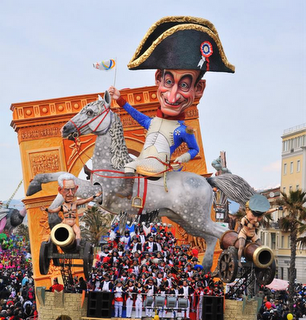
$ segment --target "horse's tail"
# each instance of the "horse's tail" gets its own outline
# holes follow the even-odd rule
[[[222,174],[218,176],[208,178],[207,180],[210,185],[217,188],[223,192],[227,198],[238,203],[244,208],[246,203],[255,193],[254,189],[242,178],[236,175],[227,173],[228,174]]]

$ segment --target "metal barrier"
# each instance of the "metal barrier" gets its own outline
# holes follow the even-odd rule
[[[159,314],[159,317],[165,319],[169,318],[174,319],[186,317],[182,315],[182,314],[187,312],[189,316],[189,311],[191,312],[190,308],[189,299],[181,296],[165,295],[155,294],[157,295],[147,296],[146,294],[142,294],[143,298],[142,305],[142,317],[152,317],[155,313]],[[132,319],[136,311],[136,306],[132,306]],[[126,309],[124,305],[123,310]],[[189,297],[192,299],[193,296]],[[124,311],[123,316],[124,318]]]
[[[208,299],[215,301],[215,298],[221,298],[222,302],[224,297],[219,297],[208,295],[203,295],[193,294],[187,298],[183,297],[182,295],[164,294],[165,295],[157,294],[148,297],[146,293],[141,293],[142,299],[140,305],[135,302],[130,306],[123,305],[122,319],[126,316],[125,311],[131,307],[132,313],[129,312],[131,318],[135,318],[135,315],[138,314],[137,318],[147,318],[152,317],[157,313],[160,319],[174,319],[191,318],[195,320],[202,320],[204,307],[210,309],[213,314],[217,312],[211,308],[211,304],[204,301]],[[110,317],[114,315],[113,307],[109,307]],[[104,293],[98,291],[95,293]],[[223,306],[218,312],[223,309]]]

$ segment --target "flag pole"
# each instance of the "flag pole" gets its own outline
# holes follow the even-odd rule
[[[115,59],[115,68],[114,81],[114,88],[116,83],[116,79],[117,65],[117,56]]]

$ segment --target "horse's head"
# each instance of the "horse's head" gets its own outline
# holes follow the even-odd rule
[[[82,135],[91,133],[102,134],[107,131],[111,123],[110,110],[110,106],[111,98],[107,90],[105,92],[103,100],[97,100],[88,104],[76,115],[62,127],[61,132],[63,138],[67,138],[73,140],[79,136]]]

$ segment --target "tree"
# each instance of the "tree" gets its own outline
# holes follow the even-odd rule
[[[26,241],[29,241],[29,230],[28,226],[22,223],[23,224],[21,224],[17,227],[15,228],[14,233],[16,235],[24,237]]]
[[[290,256],[289,279],[289,308],[291,313],[293,313],[293,300],[295,292],[295,278],[296,276],[295,265],[297,244],[305,242],[306,237],[302,236],[306,229],[306,222],[305,224],[306,216],[306,193],[299,189],[295,191],[290,191],[288,196],[286,193],[281,192],[282,196],[277,202],[278,205],[282,205],[287,215],[279,219],[279,225],[282,230],[286,232],[290,232]]]
[[[112,219],[113,219],[113,215],[104,211],[96,206],[92,206],[87,209],[84,213],[80,220],[81,222],[85,224],[85,228],[81,224],[81,234],[83,238],[91,242],[95,246],[99,246],[101,236],[106,234],[110,228]]]

